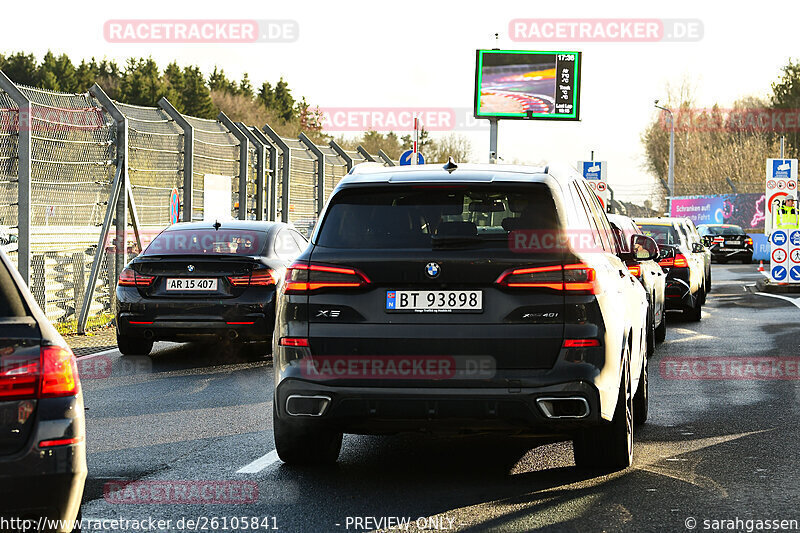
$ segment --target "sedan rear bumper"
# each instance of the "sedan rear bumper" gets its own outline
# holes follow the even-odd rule
[[[251,341],[271,341],[274,321],[274,316],[261,314],[234,318],[229,320],[216,319],[204,316],[190,317],[170,317],[166,318],[143,316],[131,313],[120,313],[117,319],[117,330],[119,334],[135,338],[144,338],[150,340],[184,341],[204,336],[212,336],[224,339],[235,339]]]
[[[421,431],[440,433],[499,432],[538,435],[569,435],[580,429],[602,423],[600,412],[600,395],[593,385],[580,381],[540,387],[512,389],[484,388],[335,387],[297,379],[285,379],[277,386],[275,397],[278,417],[311,427],[324,427],[347,433],[366,434],[382,434]],[[565,413],[552,407],[555,403],[576,410]],[[306,407],[302,402],[307,398]]]

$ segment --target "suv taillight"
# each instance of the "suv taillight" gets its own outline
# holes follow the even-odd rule
[[[683,254],[677,253],[674,258],[674,267],[677,268],[688,268],[688,263],[687,259]]]
[[[76,395],[79,381],[76,360],[72,351],[68,348],[57,346],[43,346],[40,350],[39,358],[15,361],[11,358],[7,358],[0,369],[0,400],[27,399],[68,396]]]
[[[285,293],[305,293],[325,289],[350,289],[361,288],[371,283],[365,274],[355,268],[326,265],[301,263],[293,263],[287,270],[284,288]]]
[[[266,268],[260,268],[254,270],[249,274],[237,276],[229,276],[228,279],[232,286],[272,286],[277,284],[277,276],[273,270]]]
[[[641,265],[639,264],[634,264],[632,265],[628,265],[628,269],[631,275],[635,277],[640,278],[641,276]]]
[[[563,291],[577,292],[589,294],[597,294],[596,279],[596,273],[594,269],[584,264],[569,264],[564,266],[559,265],[516,269],[509,270],[500,275],[495,283],[508,288],[542,288]]]
[[[751,246],[753,246],[753,240],[751,237],[747,237],[745,240],[746,245]]]
[[[124,268],[119,277],[118,285],[123,286],[130,286],[145,287],[149,286],[155,278],[154,276],[149,276],[138,273],[129,267]]]

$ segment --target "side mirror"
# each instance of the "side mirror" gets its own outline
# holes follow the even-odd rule
[[[692,248],[692,252],[695,253],[702,253],[705,251],[705,247],[700,243],[693,243]]]
[[[658,244],[650,237],[640,234],[635,234],[631,236],[630,249],[637,261],[643,261],[654,260],[658,257],[659,251]]]

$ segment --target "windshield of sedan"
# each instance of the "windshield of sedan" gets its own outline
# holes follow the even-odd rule
[[[639,228],[643,234],[652,238],[660,245],[678,245],[682,243],[679,235],[675,228],[671,225],[639,224]]]
[[[544,184],[534,184],[523,187],[439,186],[397,187],[376,189],[352,189],[343,191],[336,196],[322,224],[318,239],[319,246],[338,248],[380,248],[407,249],[459,245],[499,248],[507,246],[510,232],[518,230],[553,230],[559,227],[558,216],[550,191]]]
[[[264,247],[266,236],[264,232],[245,229],[182,229],[164,231],[157,236],[144,251],[142,255],[150,256],[155,255],[241,255],[246,256],[259,255]]]

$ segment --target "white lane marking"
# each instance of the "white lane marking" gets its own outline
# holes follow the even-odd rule
[[[119,348],[115,348],[113,349],[107,350],[83,356],[78,356],[79,359],[84,360],[92,359],[93,358],[106,355],[117,352]]]
[[[276,450],[272,450],[272,451],[257,459],[247,465],[236,471],[236,473],[257,473],[279,460],[279,458]]]
[[[792,298],[785,296],[774,294],[760,292],[756,292],[753,294],[770,297],[778,298],[787,301],[800,308],[800,298]]]

